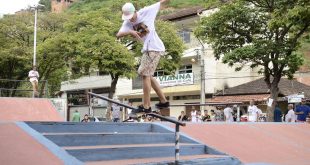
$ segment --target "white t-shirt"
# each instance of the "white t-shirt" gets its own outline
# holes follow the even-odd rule
[[[249,106],[248,109],[249,121],[254,122],[258,121],[257,120],[257,117],[258,109],[254,104],[253,106]]]
[[[295,122],[296,118],[296,117],[295,113],[293,109],[292,109],[290,110],[289,110],[286,116],[286,121],[288,121],[288,119],[291,119],[291,122]]]
[[[159,2],[149,6],[143,8],[137,12],[137,18],[136,22],[133,23],[128,20],[124,21],[121,28],[120,28],[119,32],[128,32],[129,30],[133,30],[133,26],[134,26],[142,22],[148,27],[149,32],[146,36],[142,38],[144,43],[143,47],[141,51],[142,53],[146,51],[156,51],[163,52],[165,51],[165,47],[162,41],[159,37],[155,29],[155,21],[157,14],[160,9],[160,2]]]
[[[32,70],[30,71],[29,72],[28,77],[30,77],[30,82],[37,81],[38,81],[39,73],[36,71]]]
[[[191,111],[191,121],[193,122],[197,122],[196,111]]]
[[[226,107],[224,110],[224,114],[226,119],[226,122],[233,122],[233,116],[232,115],[233,111],[230,107]]]
[[[121,113],[120,108],[120,106],[116,105],[117,104],[112,104],[112,110],[113,108],[112,115],[113,119],[116,118],[120,118],[120,113],[121,115],[120,111]]]

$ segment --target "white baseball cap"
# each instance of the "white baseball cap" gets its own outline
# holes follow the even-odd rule
[[[136,10],[135,9],[134,5],[131,3],[127,3],[123,5],[122,10],[123,14],[122,15],[122,20],[128,20],[132,18]]]

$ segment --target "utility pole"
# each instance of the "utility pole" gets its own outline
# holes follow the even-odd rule
[[[35,14],[34,25],[34,45],[33,60],[33,66],[37,65],[36,64],[36,46],[37,30],[37,15],[39,7],[45,7],[45,6],[41,4],[37,4],[37,5],[30,8],[33,8],[35,10]]]
[[[201,95],[200,93],[201,97],[200,102],[201,104],[205,104],[205,74],[204,59],[204,52],[205,50],[203,45],[201,50],[200,57],[200,61],[201,77]],[[202,112],[205,110],[205,106],[200,106],[201,113]]]
[[[197,38],[200,43],[202,47],[201,46],[200,53],[198,48],[197,53],[197,55],[200,62],[200,82],[201,86],[200,91],[200,104],[204,104],[205,104],[205,71],[204,60],[205,52],[205,48],[203,44],[200,40],[200,39]],[[200,108],[201,112],[203,112],[205,110],[204,105],[203,106],[201,105]]]

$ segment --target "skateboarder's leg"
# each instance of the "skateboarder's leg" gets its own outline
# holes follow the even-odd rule
[[[167,100],[164,94],[161,89],[159,84],[154,77],[151,77],[151,85],[154,90],[158,96],[161,103],[163,103],[167,102]]]
[[[148,109],[151,105],[150,100],[151,82],[151,76],[143,76],[143,81],[142,79],[143,83],[143,104],[144,108]]]

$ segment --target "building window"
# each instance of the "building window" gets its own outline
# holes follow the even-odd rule
[[[182,39],[184,43],[190,43],[191,40],[190,35],[190,31],[184,30],[182,31],[181,32],[180,30],[179,35]]]
[[[179,74],[192,73],[192,65],[186,65],[182,66],[179,70]]]
[[[164,71],[165,70],[157,70],[155,71],[153,76],[155,77],[167,75]]]

